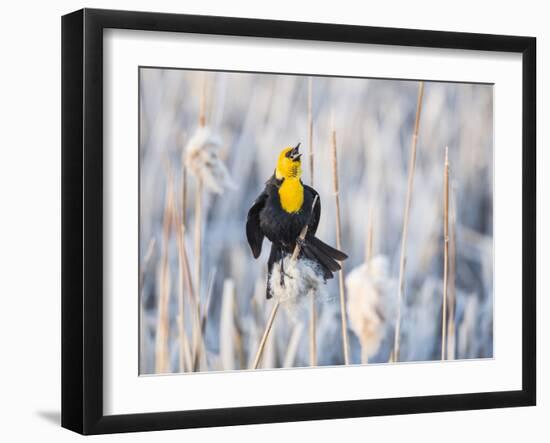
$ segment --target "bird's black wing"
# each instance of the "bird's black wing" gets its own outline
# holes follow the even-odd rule
[[[320,220],[321,212],[321,204],[320,197],[316,190],[311,187],[307,185],[304,186],[305,191],[309,193],[311,196],[310,204],[313,204],[316,195],[317,196],[317,200],[314,207],[309,224],[308,233],[312,235],[316,233],[318,225]]]
[[[264,207],[267,195],[264,191],[254,202],[248,213],[246,227],[246,231],[247,239],[254,257],[258,258],[261,252],[264,235],[260,227],[260,212]]]

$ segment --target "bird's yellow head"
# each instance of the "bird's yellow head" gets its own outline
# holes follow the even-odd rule
[[[299,179],[301,176],[301,155],[303,155],[299,152],[300,142],[294,147],[288,147],[282,150],[279,156],[275,173],[277,179],[284,179],[295,178]]]

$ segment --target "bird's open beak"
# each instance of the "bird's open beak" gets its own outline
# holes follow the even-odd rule
[[[290,158],[294,161],[299,161],[301,157],[302,154],[299,152],[299,148],[301,144],[302,143],[298,143],[291,151],[290,154]]]

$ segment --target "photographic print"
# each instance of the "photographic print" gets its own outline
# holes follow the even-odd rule
[[[438,361],[493,358],[493,85],[468,83],[197,70],[157,67],[139,67],[139,83],[139,333],[140,375]]]

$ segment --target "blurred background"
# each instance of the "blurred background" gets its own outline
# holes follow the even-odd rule
[[[269,249],[266,242],[259,260],[254,259],[246,241],[245,226],[248,210],[274,170],[280,149],[302,142],[304,183],[311,184],[309,149],[312,144],[314,155],[314,186],[321,196],[322,214],[317,236],[331,245],[336,245],[336,213],[332,174],[332,131],[337,135],[342,250],[348,254],[344,269],[350,364],[392,362],[397,310],[401,247],[410,158],[420,82],[413,81],[317,77],[140,68],[140,374],[247,369],[252,367],[274,301],[265,299],[266,265]],[[488,358],[493,356],[493,87],[489,85],[425,82],[406,240],[404,291],[402,302],[399,361],[441,360],[444,253],[444,182],[446,146],[449,160],[449,227],[446,359]],[[295,311],[279,310],[266,344],[259,367],[268,368],[311,366],[310,303]],[[327,282],[326,295],[315,300],[316,365],[343,365],[338,277]],[[216,187],[199,178],[211,164]],[[193,165],[189,152],[207,160]],[[310,121],[313,127],[311,144],[307,135]]]

